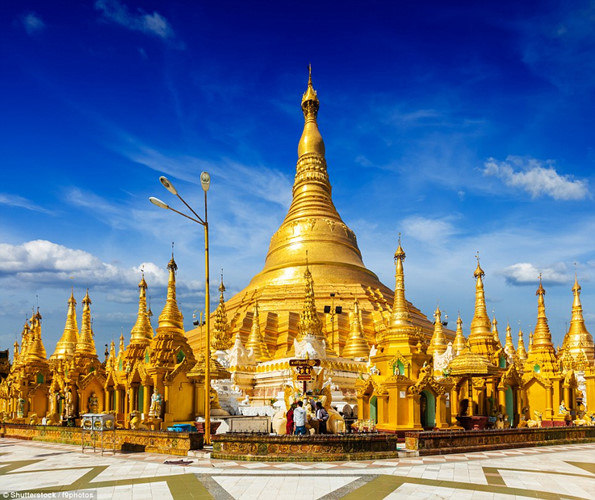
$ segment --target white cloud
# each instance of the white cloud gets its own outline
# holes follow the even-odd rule
[[[151,262],[145,262],[136,267],[126,268],[104,262],[97,257],[83,250],[73,249],[45,240],[35,240],[18,245],[0,244],[0,279],[15,279],[22,284],[33,284],[37,286],[63,287],[74,283],[85,286],[106,289],[130,289],[135,290],[140,280],[141,270],[144,270],[145,278],[150,287],[163,289],[167,286],[168,272],[164,266],[158,266]],[[201,284],[192,280],[177,284],[183,289],[197,289]]]
[[[24,208],[28,210],[41,212],[46,213],[52,213],[48,210],[21,196],[5,193],[0,193],[0,205],[4,205],[16,207]]]
[[[94,7],[101,12],[104,19],[121,25],[133,31],[138,31],[155,36],[165,40],[171,39],[175,38],[175,34],[171,26],[167,20],[157,12],[150,14],[139,8],[136,12],[131,12],[128,7],[117,0],[97,0]]]
[[[24,28],[28,35],[33,35],[41,31],[45,28],[45,24],[41,18],[34,12],[30,12],[22,15],[21,20]]]
[[[581,200],[590,196],[587,180],[574,180],[570,175],[560,175],[554,167],[554,161],[542,161],[535,159],[510,156],[503,162],[490,157],[485,163],[483,173],[488,176],[494,176],[504,181],[507,186],[521,188],[530,194],[533,199],[542,196],[548,196],[557,200]]]
[[[539,269],[531,263],[522,262],[514,264],[505,268],[501,272],[507,283],[514,286],[533,285],[537,286],[539,276],[541,273],[544,285],[560,285],[570,283],[573,277],[566,273],[566,266],[563,264]]]
[[[432,243],[441,244],[449,237],[457,233],[457,229],[452,223],[450,218],[428,218],[421,216],[411,216],[402,221],[403,232],[413,238],[426,243]]]

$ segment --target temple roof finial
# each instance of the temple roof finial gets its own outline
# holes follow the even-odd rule
[[[304,115],[305,123],[303,133],[298,146],[298,158],[308,153],[313,153],[318,155],[324,157],[325,151],[324,142],[318,128],[316,120],[319,107],[319,102],[317,94],[312,85],[311,65],[309,65],[309,71],[308,86],[306,92],[303,94],[301,106]]]

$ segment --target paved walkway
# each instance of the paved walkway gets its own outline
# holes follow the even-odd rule
[[[595,444],[588,444],[520,449],[416,458],[353,462],[313,463],[265,463],[210,460],[203,452],[183,460],[192,462],[186,465],[166,464],[181,458],[148,453],[120,454],[81,453],[80,447],[25,441],[5,438],[0,440],[0,498],[16,498],[13,492],[28,493],[65,492],[57,494],[55,498],[140,499],[225,499],[258,500],[295,499],[352,500],[375,499],[430,498],[476,499],[491,498],[595,499]]]

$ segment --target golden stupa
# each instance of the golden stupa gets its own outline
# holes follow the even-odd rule
[[[317,119],[319,100],[313,85],[310,71],[307,89],[302,98],[301,106],[305,121],[303,132],[298,145],[298,156],[292,201],[285,219],[272,237],[263,270],[254,276],[246,288],[225,303],[230,324],[230,338],[234,338],[238,332],[245,346],[251,334],[254,308],[257,302],[262,336],[273,359],[284,358],[291,352],[294,338],[298,337],[299,315],[303,305],[304,273],[308,264],[315,287],[315,297],[319,311],[325,306],[342,307],[343,313],[321,317],[328,345],[340,356],[348,343],[351,330],[349,313],[357,299],[365,339],[370,345],[377,344],[377,337],[386,327],[393,300],[393,292],[379,280],[377,276],[364,265],[354,232],[343,222],[332,201],[332,190],[327,170],[324,142],[318,128]],[[416,308],[408,303],[412,323],[421,329],[428,339],[432,336],[433,324]],[[201,330],[197,328],[188,333],[189,342],[197,353],[201,348]],[[453,333],[448,330],[447,335],[454,338]]]

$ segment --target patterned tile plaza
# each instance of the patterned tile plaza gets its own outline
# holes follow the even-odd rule
[[[372,460],[359,462],[291,463],[240,462],[210,460],[207,453],[198,452],[181,465],[164,462],[179,461],[181,457],[147,453],[120,454],[84,452],[75,446],[24,441],[0,438],[0,499],[6,493],[92,492],[99,499],[196,499],[317,499],[330,500],[339,499],[454,498],[500,498],[595,499],[595,444],[583,444],[401,459]]]

